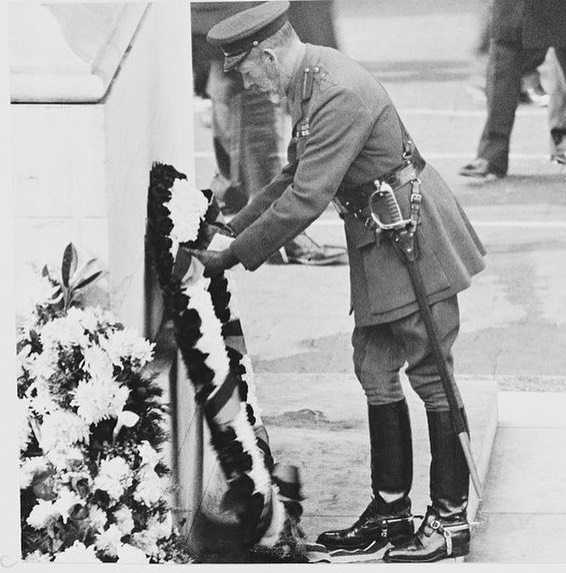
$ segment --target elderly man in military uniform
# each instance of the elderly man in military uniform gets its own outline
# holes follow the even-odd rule
[[[218,23],[208,34],[208,42],[221,46],[225,54],[224,70],[238,69],[247,89],[257,89],[276,98],[286,98],[292,115],[293,137],[289,145],[287,163],[282,170],[230,223],[228,231],[234,238],[229,247],[220,251],[191,251],[205,265],[205,274],[212,276],[240,263],[252,272],[288,241],[306,228],[334,201],[344,221],[350,264],[351,304],[356,324],[352,337],[354,369],[367,397],[371,454],[371,481],[373,496],[366,510],[350,528],[322,533],[318,539],[335,556],[347,554],[350,561],[382,558],[388,562],[428,562],[468,554],[470,535],[466,511],[470,476],[465,457],[451,422],[449,407],[406,265],[398,255],[388,234],[380,231],[368,210],[368,199],[380,184],[388,182],[402,211],[414,209],[415,186],[419,186],[418,264],[448,370],[453,371],[452,347],[459,329],[458,293],[470,286],[472,276],[484,269],[484,248],[456,199],[436,170],[425,162],[413,144],[384,88],[367,70],[334,49],[302,43],[287,20],[288,2],[268,2]],[[412,446],[409,414],[398,372],[407,363],[406,376],[426,407],[432,457],[430,476],[431,503],[419,528],[415,533],[410,496],[412,481]],[[456,388],[458,406],[463,410],[462,398]]]

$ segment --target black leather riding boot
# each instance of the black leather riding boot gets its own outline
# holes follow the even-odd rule
[[[432,460],[430,470],[430,489],[432,505],[428,508],[427,513],[418,531],[411,539],[387,551],[383,559],[388,562],[432,562],[451,557],[459,557],[469,554],[470,533],[466,510],[468,501],[469,483],[469,472],[459,439],[453,428],[450,412],[427,412]]]
[[[371,475],[374,498],[356,522],[347,529],[323,532],[316,541],[324,545],[330,550],[334,563],[340,560],[349,561],[380,558],[390,543],[399,543],[412,536],[414,531],[411,512],[411,502],[408,494],[412,484],[412,475],[413,469],[411,428],[408,408],[405,399],[394,403],[376,406],[370,405],[368,409],[371,452]]]

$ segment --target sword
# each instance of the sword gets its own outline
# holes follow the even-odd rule
[[[446,365],[446,361],[442,352],[436,327],[428,302],[422,275],[417,263],[417,255],[415,239],[421,198],[419,188],[420,182],[415,175],[411,197],[411,218],[403,219],[400,207],[392,188],[386,183],[379,184],[376,190],[370,197],[368,202],[373,220],[380,231],[387,231],[392,234],[393,244],[399,254],[406,265],[424,323],[427,334],[450,410],[454,428],[458,436],[470,474],[474,488],[480,500],[482,496],[482,484],[473,458],[468,431],[456,398],[452,379]]]

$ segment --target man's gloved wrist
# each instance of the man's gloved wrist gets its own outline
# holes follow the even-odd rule
[[[226,269],[230,269],[231,268],[240,262],[236,255],[231,248],[227,248],[220,252],[220,257],[222,266]]]

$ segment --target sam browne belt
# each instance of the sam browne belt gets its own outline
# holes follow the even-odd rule
[[[418,220],[421,199],[419,175],[425,165],[425,161],[415,148],[410,147],[404,155],[405,162],[400,166],[377,179],[350,189],[340,188],[334,199],[334,204],[339,214],[343,218],[346,214],[350,214],[361,221],[365,226],[373,230],[378,234],[382,231],[392,230],[400,226],[409,225],[416,227]],[[403,213],[395,196],[396,191],[408,184],[412,183],[408,217]]]

